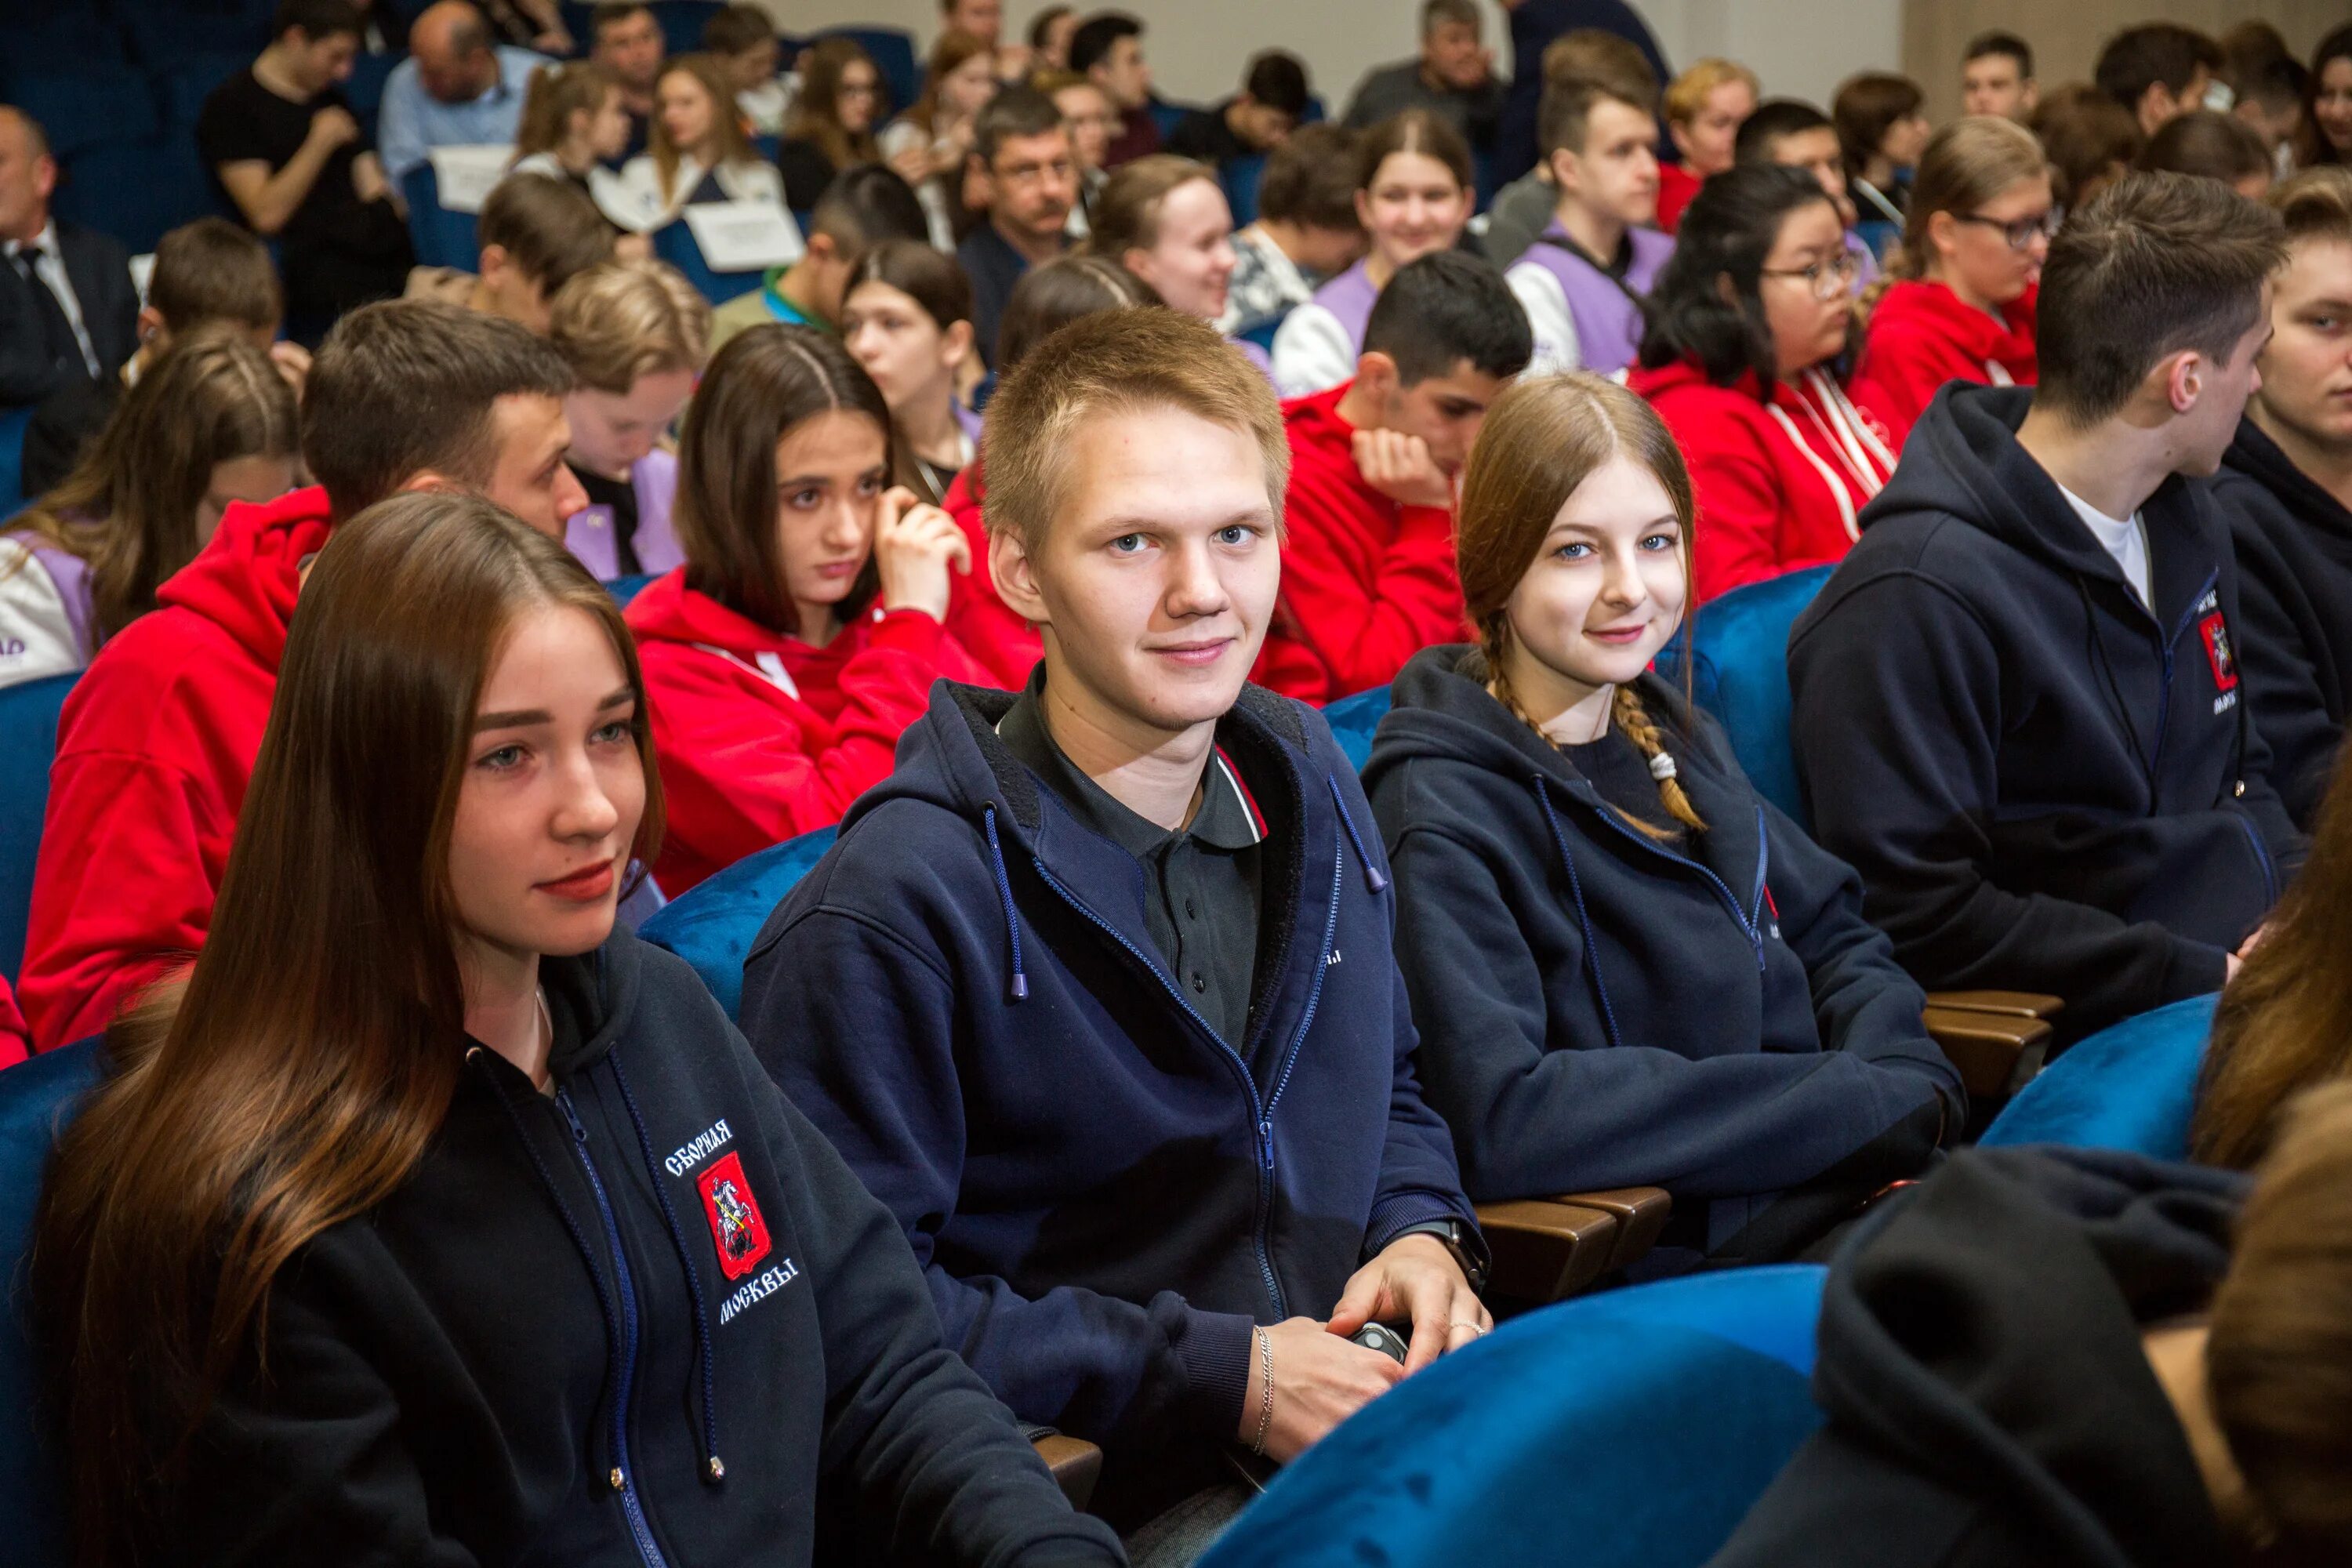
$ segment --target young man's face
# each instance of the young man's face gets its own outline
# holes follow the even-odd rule
[[[632,93],[651,94],[665,57],[664,39],[651,12],[637,12],[598,29],[593,57],[614,73]]]
[[[1143,108],[1148,103],[1151,82],[1139,38],[1130,35],[1115,40],[1107,55],[1092,68],[1088,75],[1108,93],[1115,105],[1123,110]]]
[[[993,192],[991,216],[1000,226],[1044,242],[1063,232],[1076,197],[1077,170],[1067,129],[1059,126],[1037,135],[1007,137],[999,146],[988,170]]]
[[[2266,427],[2287,429],[2305,443],[2340,455],[2352,454],[2352,240],[2316,238],[2297,242],[2276,282],[2271,314],[2273,335],[2260,357],[2261,387],[2255,400],[2255,415]]]
[[[2162,81],[2152,83],[2144,91],[2137,106],[2137,114],[2144,135],[2151,136],[2171,120],[2202,108],[2211,78],[2207,68],[2200,63],[2189,82],[2177,92]]]
[[[1118,115],[1104,90],[1089,79],[1061,88],[1053,94],[1054,102],[1063,115],[1070,132],[1075,155],[1080,169],[1089,171],[1102,167],[1110,142],[1118,127]]]
[[[1248,432],[1166,406],[1130,413],[1096,415],[1081,421],[1070,444],[1066,494],[1033,554],[1008,535],[992,542],[992,565],[1009,604],[1043,627],[1049,681],[1116,733],[1177,735],[1230,710],[1257,656],[1276,602],[1280,574],[1277,521],[1256,440]]]
[[[1490,60],[1482,46],[1480,32],[1475,26],[1447,19],[1437,23],[1423,35],[1421,53],[1429,75],[1444,86],[1458,90],[1469,90],[1483,85],[1490,72]]]
[[[315,94],[352,78],[359,45],[355,34],[333,34],[314,40],[298,27],[284,35],[289,75],[308,92]]]
[[[1233,116],[1235,133],[1252,149],[1258,152],[1269,152],[1285,142],[1297,125],[1297,117],[1287,111],[1259,103],[1244,93],[1234,102]]]
[[[1836,205],[1842,221],[1851,228],[1856,216],[1849,192],[1841,150],[1834,129],[1822,126],[1773,139],[1767,150],[1767,157],[1775,164],[1802,168],[1812,174]]]
[[[562,458],[572,438],[562,400],[536,394],[513,394],[497,399],[491,416],[499,447],[490,479],[480,493],[539,531],[560,542],[564,536],[566,520],[587,505],[585,493]]]
[[[1488,409],[1508,385],[1508,380],[1486,374],[1462,359],[1446,374],[1407,385],[1391,381],[1383,395],[1381,426],[1421,437],[1438,467],[1449,476],[1458,475],[1464,468]]]
[[[1588,116],[1581,153],[1562,148],[1553,153],[1552,167],[1563,199],[1573,199],[1629,226],[1654,220],[1659,185],[1654,118],[1635,106],[1611,98],[1597,100]]]
[[[1965,62],[1963,68],[1963,102],[1965,114],[2001,117],[2021,121],[2033,110],[2038,97],[2034,80],[2022,75],[2019,60],[2005,53],[1990,53]]]
[[[952,0],[943,16],[947,26],[968,33],[982,40],[993,49],[999,42],[1003,21],[1003,0]]]

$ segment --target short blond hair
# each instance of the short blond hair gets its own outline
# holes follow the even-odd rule
[[[1664,104],[1667,121],[1687,126],[1702,110],[1708,96],[1719,87],[1734,81],[1746,83],[1752,95],[1760,97],[1760,82],[1756,73],[1743,64],[1713,56],[1696,61],[1675,79],[1665,90]]]
[[[1259,448],[1269,505],[1277,520],[1283,515],[1291,454],[1280,406],[1263,374],[1208,324],[1161,306],[1091,313],[1054,332],[1027,354],[1004,380],[987,407],[983,438],[984,521],[991,536],[1009,532],[1033,550],[1065,500],[1069,482],[1068,455],[1076,430],[1090,416],[1174,409],[1248,435]]]
[[[706,299],[677,271],[658,260],[641,259],[601,265],[576,276],[559,291],[551,306],[550,339],[572,366],[579,384],[600,391],[623,395],[643,375],[683,369],[698,375],[708,361],[712,310]]]

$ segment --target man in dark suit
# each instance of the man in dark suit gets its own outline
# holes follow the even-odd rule
[[[16,109],[0,107],[0,409],[36,403],[77,379],[94,380],[116,376],[135,350],[138,302],[123,247],[108,236],[52,217],[49,203],[58,172],[41,126]]]

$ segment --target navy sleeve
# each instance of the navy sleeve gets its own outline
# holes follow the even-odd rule
[[[2341,726],[2330,717],[2313,647],[2316,627],[2306,623],[2307,598],[2289,565],[2239,510],[2227,487],[2216,487],[2215,497],[2231,515],[2232,539],[2239,564],[2243,633],[2238,651],[2255,723],[2271,754],[2270,776],[2293,820],[2308,827],[2325,793],[2342,737]]]

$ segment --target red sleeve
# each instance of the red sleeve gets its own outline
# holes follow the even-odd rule
[[[1746,428],[1731,418],[1710,419],[1704,430],[1694,430],[1668,416],[1688,464],[1696,500],[1696,576],[1699,600],[1710,599],[1744,584],[1777,575],[1790,567],[1780,555],[1781,514],[1785,498],[1769,457]]]
[[[1848,393],[1852,401],[1875,414],[1886,427],[1895,452],[1941,386],[1950,379],[1982,380],[1940,335],[1897,327],[1869,333]]]
[[[947,633],[964,649],[979,673],[968,679],[1013,690],[1023,687],[1043,652],[1041,634],[1003,603],[993,582],[982,506],[971,495],[970,480],[977,467],[968,467],[950,487],[942,506],[964,531],[971,552],[972,568],[969,576],[951,576]]]
[[[29,1031],[17,1007],[5,977],[0,975],[0,1068],[26,1060],[30,1053]]]
[[[38,1049],[50,1049],[100,1033],[125,1002],[196,952],[205,939],[228,853],[235,821],[194,777],[148,759],[109,751],[64,753],[55,764],[35,879],[26,955],[19,982],[22,1004]]]
[[[1348,542],[1382,525],[1364,513],[1364,500],[1354,487],[1311,472],[1294,477],[1286,507],[1287,533],[1282,554],[1281,618],[1286,639],[1301,645],[1328,673],[1327,700],[1390,683],[1415,652],[1462,636],[1464,614],[1454,554],[1451,513],[1440,508],[1400,508],[1397,531],[1368,584],[1350,569]]]

